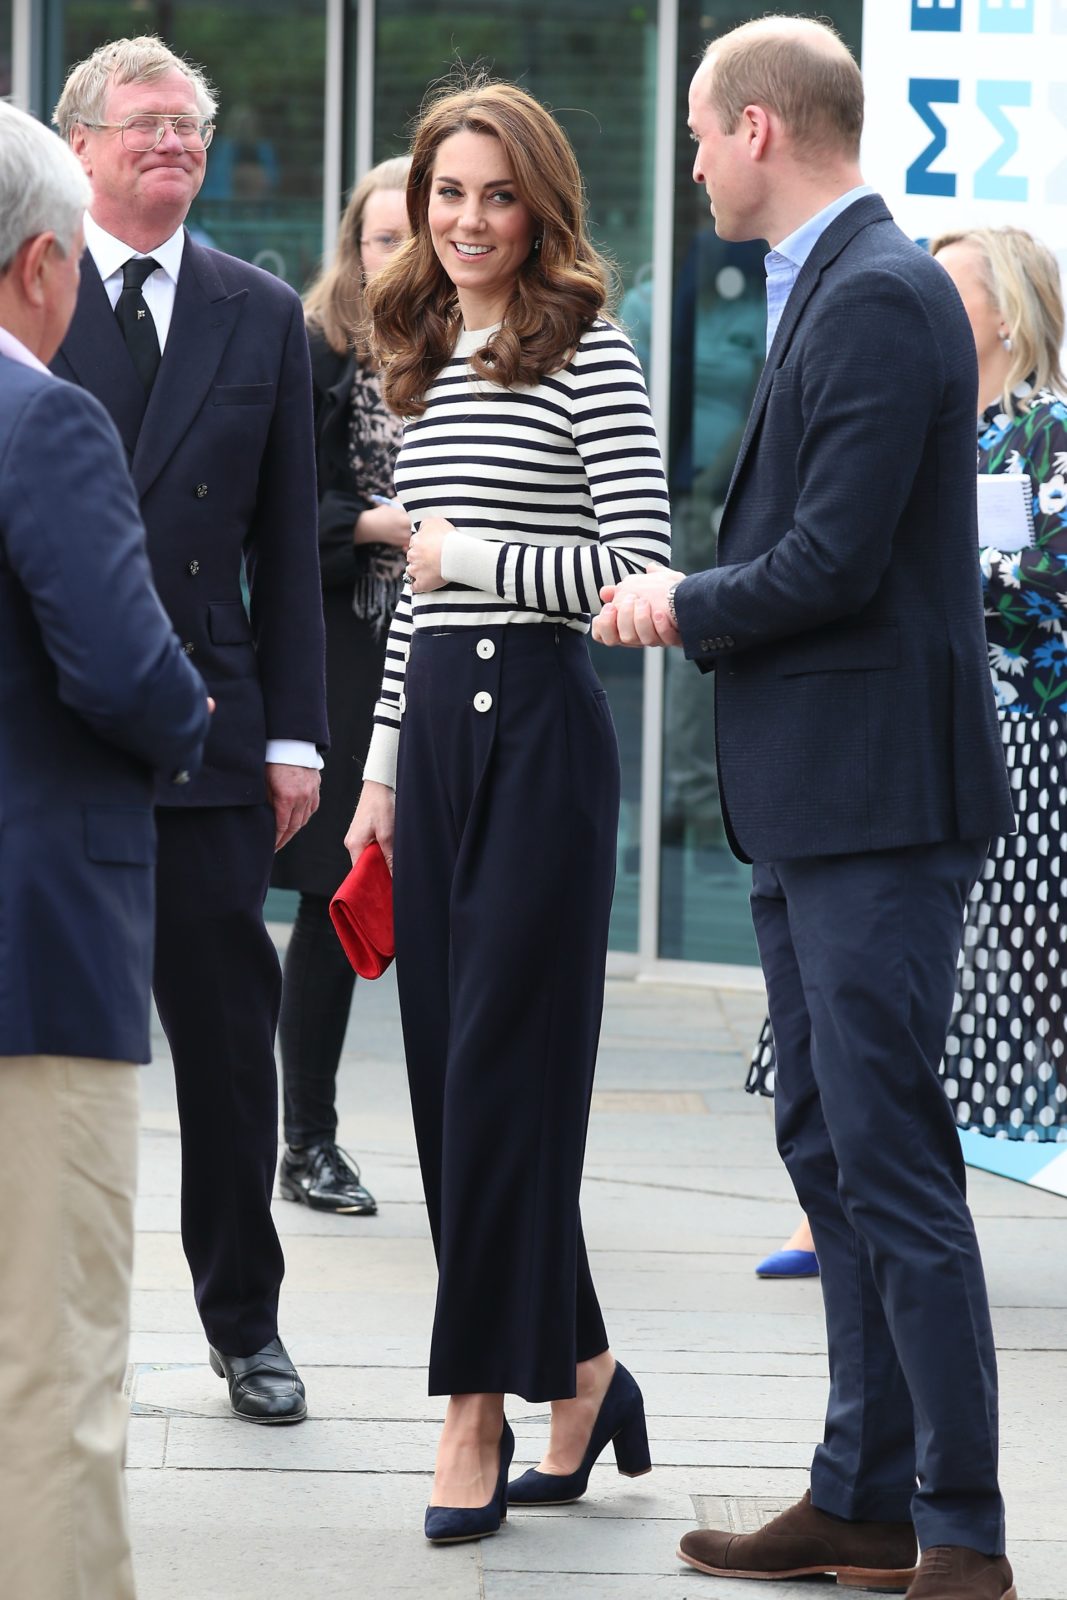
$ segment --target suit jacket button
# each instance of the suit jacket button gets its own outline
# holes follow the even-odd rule
[[[173,773],[171,781],[175,784],[187,784],[190,780],[190,774],[187,770],[181,769]]]
[[[207,496],[208,492],[208,487],[206,483],[201,483],[196,485],[195,492],[197,498],[203,498]]]
[[[196,576],[199,572],[200,568],[200,564],[198,560],[194,559],[188,563],[188,571],[191,576]]]
[[[725,636],[724,643],[725,647],[730,648],[734,646],[734,640],[732,636]]]
[[[702,653],[711,653],[714,647],[713,641],[706,639],[702,639],[700,642],[700,646]]]
[[[186,655],[190,655],[194,653],[195,647],[194,643],[191,641],[186,641],[181,645],[182,650]]]

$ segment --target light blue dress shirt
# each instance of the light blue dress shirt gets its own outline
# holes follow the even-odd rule
[[[875,192],[869,185],[859,185],[840,196],[805,222],[765,256],[765,268],[767,276],[767,316],[766,347],[768,354],[790,294],[804,264],[821,235],[834,219],[858,199]]]

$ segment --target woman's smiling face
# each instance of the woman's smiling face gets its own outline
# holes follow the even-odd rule
[[[465,326],[475,330],[501,320],[513,293],[517,277],[533,246],[535,223],[530,211],[519,196],[501,142],[490,134],[463,129],[443,140],[436,153],[427,214],[427,221],[435,251],[456,291]]]

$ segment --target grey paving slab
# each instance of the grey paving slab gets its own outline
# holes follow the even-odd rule
[[[612,1600],[687,1600],[684,1575],[679,1571],[670,1575],[651,1578],[647,1575],[613,1574],[608,1590],[602,1577],[567,1573],[565,1581],[565,1593],[569,1600],[606,1600],[609,1593]],[[483,1579],[485,1600],[559,1600],[563,1586],[559,1573],[518,1572],[506,1570],[486,1572]]]
[[[373,1600],[432,1595],[438,1600],[481,1600],[480,1553],[474,1545],[439,1551],[427,1546],[421,1535],[421,1506],[384,1524],[360,1498],[360,1480],[341,1474],[335,1480],[302,1473],[148,1472],[129,1472],[131,1522],[139,1600],[311,1600],[322,1600],[323,1595],[353,1594]]]
[[[596,1574],[609,1581],[613,1574],[661,1576],[670,1565],[682,1518],[677,1525],[662,1519],[634,1517],[608,1520],[591,1517],[551,1518],[527,1516],[510,1520],[507,1537],[485,1543],[482,1561],[487,1574],[499,1570]]]
[[[826,1398],[825,1332],[818,1284],[759,1282],[753,1265],[793,1229],[797,1203],[774,1149],[771,1103],[741,1091],[749,1051],[763,1017],[763,994],[610,981],[597,1088],[629,1096],[592,1118],[582,1213],[613,1344],[644,1386],[655,1472],[635,1482],[618,1476],[608,1451],[579,1506],[512,1513],[505,1531],[482,1545],[430,1550],[420,1534],[443,1401],[426,1395],[425,1365],[436,1278],[419,1185],[391,974],[358,990],[337,1085],[341,1132],[382,1206],[378,1219],[335,1219],[276,1199],[274,1213],[289,1264],[280,1307],[283,1335],[307,1382],[311,1420],[295,1429],[252,1429],[229,1416],[224,1385],[210,1372],[179,1239],[180,1155],[171,1071],[158,1033],[159,1058],[144,1076],[142,1154],[131,1366],[130,1488],[140,1600],[318,1600],[327,1592],[383,1600],[667,1600],[753,1600],[748,1583],[706,1579],[676,1562],[677,1537],[697,1521],[696,1505],[732,1498],[789,1502],[802,1493]],[[986,1258],[1002,1377],[1002,1465],[1011,1543],[1021,1600],[1067,1600],[1067,1516],[1062,1459],[1067,1417],[1067,1201],[979,1173],[969,1187]],[[520,1466],[539,1460],[547,1433],[549,1408],[508,1400]],[[811,1599],[811,1584],[775,1585],[775,1600]],[[691,1102],[641,1100],[650,1093],[696,1095]],[[653,1104],[693,1107],[652,1114]]]
[[[162,1468],[164,1464],[168,1423],[167,1417],[131,1415],[127,1441],[127,1464],[129,1468]]]
[[[1058,1600],[1064,1591],[1064,1575],[1067,1571],[1067,1540],[1029,1540],[1021,1538],[1012,1540],[1011,1557],[1018,1592],[1022,1600]]]
[[[444,1416],[444,1399],[427,1397],[424,1370],[415,1367],[383,1369],[356,1364],[360,1353],[353,1346],[350,1366],[334,1367],[305,1364],[302,1370],[308,1393],[309,1410],[315,1419],[383,1419],[400,1420]],[[196,1416],[215,1416],[222,1410],[225,1387],[218,1379],[208,1388],[207,1378],[215,1376],[198,1361],[188,1366],[149,1366],[136,1368],[131,1398],[137,1408]],[[246,1427],[244,1433],[259,1433]]]

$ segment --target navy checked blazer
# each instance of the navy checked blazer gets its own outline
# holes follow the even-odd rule
[[[833,221],[815,245],[789,297],[753,402],[721,519],[716,567],[682,581],[674,597],[685,652],[703,671],[714,669],[717,751],[724,818],[739,857],[766,861],[884,849],[1012,832],[1014,823],[988,668],[978,565],[975,503],[977,380],[973,335],[955,288],[942,268],[898,229],[880,196],[862,196]]]

